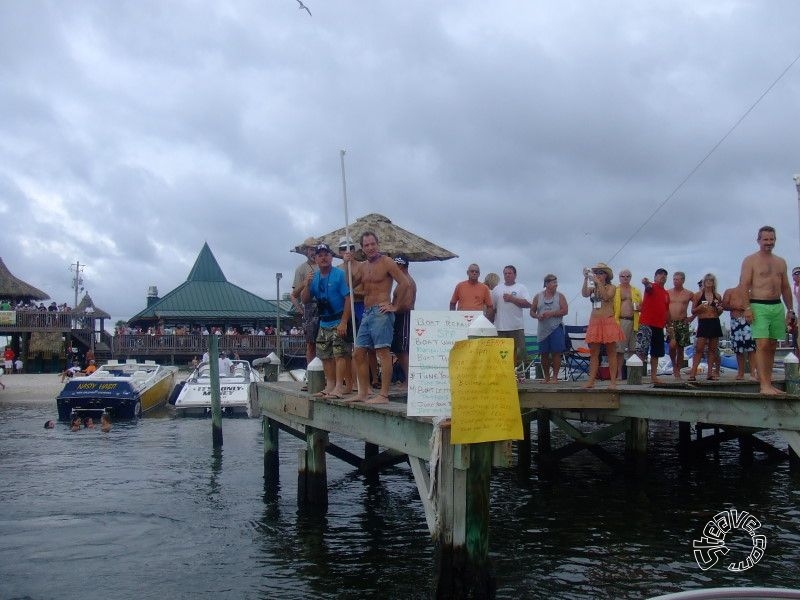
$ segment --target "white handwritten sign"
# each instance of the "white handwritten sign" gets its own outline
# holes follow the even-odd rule
[[[449,371],[449,353],[456,341],[467,339],[468,329],[471,322],[483,313],[479,311],[415,311],[411,312],[409,360],[408,402],[407,411],[408,416],[434,416],[449,417],[451,413],[451,405]]]

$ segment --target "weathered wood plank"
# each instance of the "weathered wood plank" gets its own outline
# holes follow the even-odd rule
[[[261,383],[258,387],[259,401],[264,415],[296,430],[301,430],[307,426],[313,426],[326,431],[344,435],[425,459],[430,457],[429,439],[433,430],[432,419],[410,418],[405,416],[405,405],[400,405],[400,410],[390,405],[375,406],[362,404],[348,405],[317,399],[308,398],[310,409],[306,417],[293,413],[287,413],[284,409],[284,397],[289,393],[279,385]]]
[[[618,391],[599,390],[565,389],[554,390],[537,390],[521,389],[519,395],[521,408],[576,409],[594,408],[603,409],[619,408],[620,396]]]
[[[297,396],[286,394],[282,395],[283,400],[282,409],[286,414],[298,416],[307,419],[313,419],[312,404],[309,397]]]
[[[409,462],[423,506],[426,522],[430,533],[433,537],[436,519],[435,508],[430,498],[430,477],[428,467],[428,463],[421,459],[416,457],[409,457]]]

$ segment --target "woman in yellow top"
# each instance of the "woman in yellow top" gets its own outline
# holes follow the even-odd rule
[[[601,347],[605,347],[609,364],[610,388],[615,388],[618,374],[616,344],[623,340],[623,332],[614,317],[614,310],[613,303],[617,287],[610,283],[613,277],[613,272],[609,266],[603,263],[598,263],[594,268],[584,270],[584,280],[582,288],[582,296],[590,299],[592,303],[592,309],[587,330],[586,339],[590,349],[589,379],[582,387],[587,388],[593,388],[598,370]]]

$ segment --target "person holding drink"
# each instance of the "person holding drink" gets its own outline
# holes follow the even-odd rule
[[[617,287],[610,283],[613,278],[613,271],[609,266],[603,263],[598,263],[594,268],[584,270],[584,279],[582,289],[582,296],[590,299],[592,306],[586,337],[590,350],[589,380],[582,387],[588,389],[594,386],[599,367],[601,348],[605,347],[609,364],[610,388],[615,388],[618,374],[616,344],[624,340],[624,334],[614,317],[614,299]]]
[[[703,354],[707,349],[708,359],[708,364],[707,380],[718,380],[717,371],[719,358],[718,347],[718,341],[722,335],[722,331],[719,317],[723,311],[722,297],[716,291],[717,282],[713,274],[707,273],[702,280],[702,288],[692,298],[692,315],[698,318],[695,347],[689,381],[695,381],[699,363]]]

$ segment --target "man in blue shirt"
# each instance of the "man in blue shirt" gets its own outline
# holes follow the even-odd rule
[[[327,244],[318,244],[315,249],[315,259],[319,270],[308,274],[301,295],[302,302],[306,303],[316,299],[318,309],[320,329],[316,341],[316,355],[322,360],[326,379],[326,388],[314,396],[332,399],[343,399],[342,386],[349,364],[352,341],[347,341],[347,326],[350,320],[351,309],[350,302],[350,291],[347,285],[344,271],[332,268],[333,253]]]

